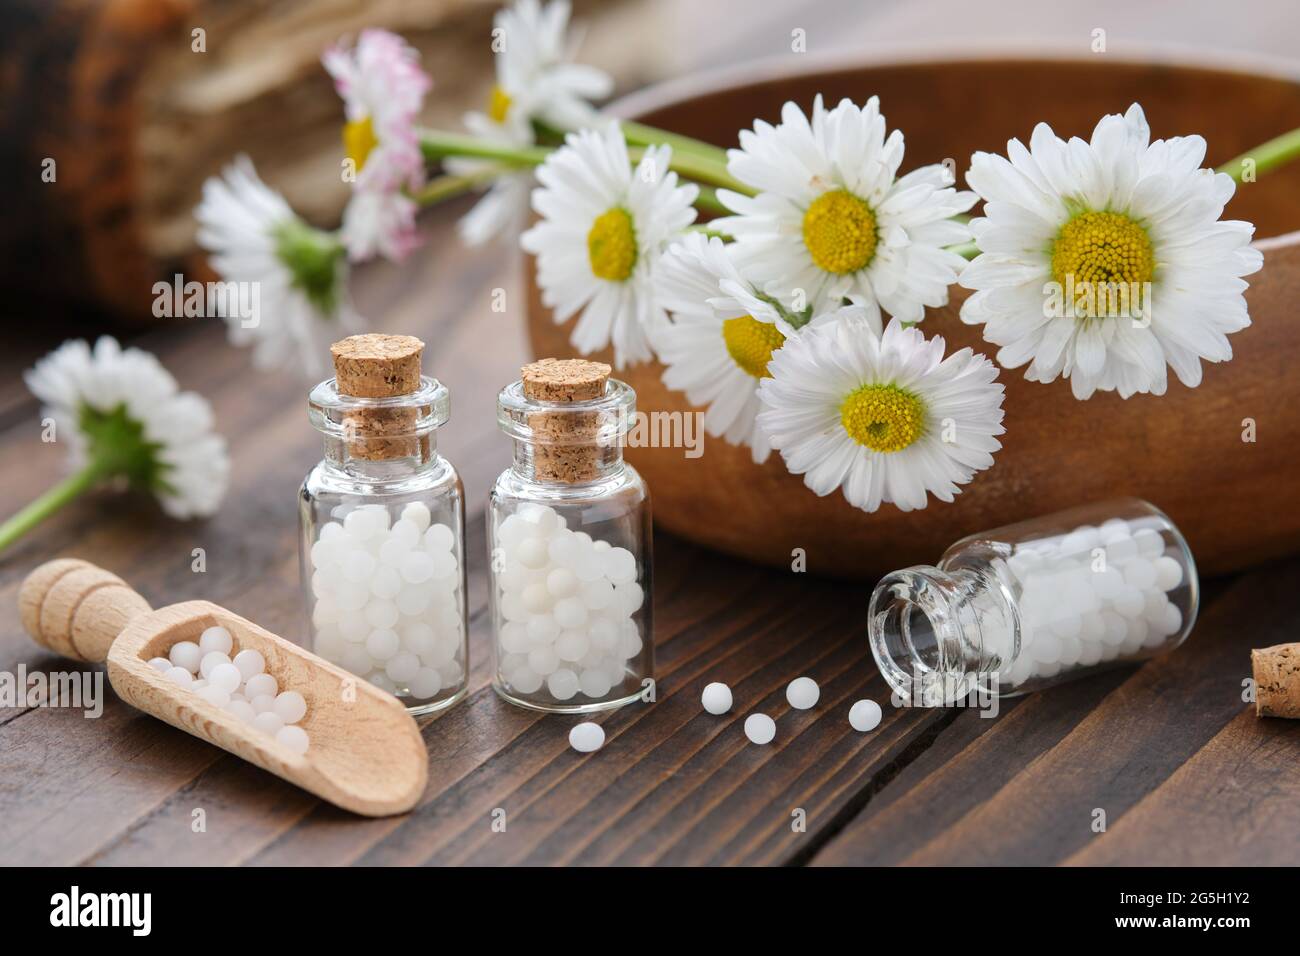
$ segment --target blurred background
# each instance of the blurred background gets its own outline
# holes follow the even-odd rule
[[[387,26],[418,46],[435,81],[424,120],[455,129],[464,110],[485,104],[492,82],[491,19],[499,4],[490,0],[0,0],[0,241],[1,347],[0,414],[26,415],[32,402],[17,373],[64,337],[109,331],[156,350],[193,336],[203,349],[226,349],[217,319],[154,319],[151,287],[157,279],[210,277],[195,247],[192,212],[203,181],[239,152],[249,153],[263,177],[313,224],[334,227],[348,192],[339,177],[341,107],[318,58],[326,46],[367,26]],[[1260,70],[1289,70],[1300,26],[1296,0],[1044,2],[1025,0],[574,0],[575,20],[585,29],[580,59],[610,71],[621,95],[657,82],[766,59],[849,57],[865,60],[932,51],[1013,50],[1088,55],[1103,30],[1106,56],[1143,57],[1152,49],[1197,50]],[[471,253],[458,249],[449,224],[469,206],[463,201],[426,213],[427,245],[401,267],[375,263],[360,270],[353,287],[356,304],[377,329],[422,332],[447,319],[442,336],[492,335],[483,366],[470,371],[437,370],[439,342],[430,342],[434,370],[452,386],[507,379],[526,354],[522,320],[490,314],[489,291],[521,289],[515,251],[506,245]],[[448,430],[452,444],[496,439],[460,418]],[[49,159],[57,162],[54,182],[41,178]]]

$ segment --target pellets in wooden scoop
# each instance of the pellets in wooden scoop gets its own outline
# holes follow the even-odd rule
[[[206,701],[230,713],[266,734],[297,754],[305,753],[310,744],[309,736],[297,723],[306,716],[307,706],[304,696],[295,690],[280,691],[275,676],[265,673],[265,659],[260,652],[250,649],[241,650],[232,660],[233,638],[225,627],[215,626],[204,630],[199,642],[183,641],[173,645],[168,657],[150,659],[150,665],[173,683],[190,688]]]

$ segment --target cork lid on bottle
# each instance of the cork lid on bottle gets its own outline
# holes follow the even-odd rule
[[[634,407],[635,394],[626,384],[610,379],[611,366],[587,360],[546,358],[523,366],[520,381],[506,388],[499,399],[502,429],[529,446],[534,475],[538,480],[570,483],[585,482],[600,477],[627,428],[627,420]]]
[[[414,336],[368,333],[351,336],[333,344],[330,349],[335,371],[334,389],[340,407],[335,416],[351,456],[361,460],[378,461],[418,456],[426,460],[430,453],[429,432],[445,421],[445,388],[421,377],[421,362],[424,343]],[[441,408],[434,409],[431,402],[439,399]]]

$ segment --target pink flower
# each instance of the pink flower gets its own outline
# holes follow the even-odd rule
[[[370,29],[363,31],[351,50],[339,44],[326,52],[322,59],[344,103],[347,120],[343,136],[348,155],[354,165],[353,197],[344,215],[343,238],[352,261],[369,258],[378,252],[398,261],[419,244],[414,222],[415,204],[404,192],[420,188],[425,182],[425,168],[415,124],[424,99],[433,82],[418,64],[419,53],[399,36],[384,30]]]

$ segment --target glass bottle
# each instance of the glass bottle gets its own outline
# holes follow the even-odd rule
[[[453,466],[437,451],[436,432],[449,418],[448,390],[436,380],[422,375],[414,392],[386,398],[360,398],[342,393],[335,378],[319,384],[309,395],[309,419],[324,437],[325,457],[307,475],[300,490],[301,572],[309,614],[309,648],[321,656],[403,699],[412,714],[426,714],[449,706],[465,696],[468,659],[463,535],[464,513],[462,484]]]
[[[537,388],[528,373],[538,365],[525,367],[525,378],[506,387],[498,397],[498,423],[514,443],[514,464],[499,476],[489,496],[488,537],[491,568],[490,601],[494,656],[494,689],[505,699],[523,707],[551,712],[584,713],[621,706],[640,697],[653,677],[651,513],[648,489],[638,473],[623,460],[623,439],[635,409],[635,392],[625,383],[608,378],[608,365],[590,391],[573,394]],[[597,365],[575,361],[568,364],[578,367]],[[558,400],[538,400],[538,393]]]
[[[1091,505],[969,536],[949,547],[936,566],[915,566],[888,574],[875,588],[869,606],[870,649],[883,676],[902,700],[925,706],[949,705],[974,690],[979,695],[1012,696],[1043,688],[1115,665],[1154,657],[1180,645],[1194,626],[1200,592],[1194,560],[1183,535],[1164,513],[1146,501],[1127,499]]]

